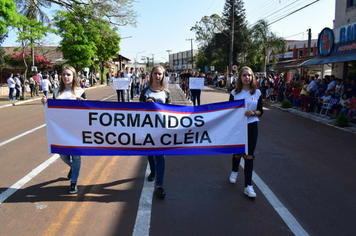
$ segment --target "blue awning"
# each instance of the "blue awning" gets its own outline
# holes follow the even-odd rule
[[[326,57],[322,57],[309,60],[300,65],[302,66],[308,66],[325,64],[342,62],[351,61],[352,61],[356,60],[356,54],[349,54],[345,55],[341,55]]]

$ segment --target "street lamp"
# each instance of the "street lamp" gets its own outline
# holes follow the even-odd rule
[[[170,70],[170,52],[173,50],[166,50],[167,53],[168,51],[168,67]]]
[[[137,53],[136,54],[135,65],[135,69],[136,69],[137,59],[138,61],[137,57],[139,56],[137,55],[146,51],[142,51]]]

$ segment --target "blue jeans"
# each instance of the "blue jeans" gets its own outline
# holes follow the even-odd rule
[[[81,163],[81,156],[62,155],[61,153],[60,157],[70,168],[71,166],[72,171],[71,176],[71,183],[77,183],[77,180],[79,176],[79,174]]]
[[[14,100],[14,97],[13,96],[15,88],[9,88],[9,100]]]
[[[150,167],[151,172],[156,172],[156,185],[159,186],[163,186],[163,181],[165,170],[165,156],[163,155],[157,155],[155,156],[148,156],[148,160]]]
[[[128,87],[130,88],[126,90],[127,101],[129,102],[130,100],[130,89],[132,88]]]
[[[140,95],[140,85],[138,82],[135,86],[135,96],[138,95]]]
[[[47,98],[48,92],[49,91],[43,91],[45,97],[46,96]]]
[[[20,87],[15,87],[16,93],[16,99],[19,99],[20,95],[21,91],[20,93]]]

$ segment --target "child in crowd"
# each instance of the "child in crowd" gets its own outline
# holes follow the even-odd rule
[[[295,108],[299,108],[300,106],[300,89],[296,86],[293,85],[292,87],[293,101],[293,107]]]

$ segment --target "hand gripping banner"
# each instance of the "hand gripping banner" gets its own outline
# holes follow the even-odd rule
[[[247,119],[244,115],[246,109],[244,100],[240,100],[196,106],[184,106],[154,103],[127,103],[92,101],[60,100],[49,99],[46,106],[46,113],[47,133],[49,152],[54,153],[72,155],[88,155],[92,156],[125,155],[203,155],[244,153],[247,148]]]

